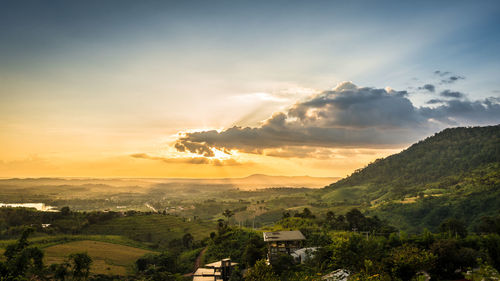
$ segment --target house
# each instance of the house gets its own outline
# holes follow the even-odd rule
[[[310,247],[308,248],[302,248],[295,251],[291,253],[291,255],[294,259],[294,261],[298,263],[302,263],[310,259],[314,258],[314,252],[315,252],[319,249],[316,247]]]
[[[277,232],[264,232],[263,235],[264,240],[267,244],[268,250],[268,259],[270,263],[281,254],[286,254],[290,255],[297,250],[301,249],[302,241],[306,239],[303,234],[299,231],[281,231]]]
[[[207,264],[202,268],[198,268],[193,275],[193,281],[215,281],[217,280],[228,281],[231,275],[233,265],[234,267],[238,263],[232,263],[230,259],[227,258],[213,263]]]

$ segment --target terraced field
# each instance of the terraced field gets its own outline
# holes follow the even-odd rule
[[[191,222],[179,217],[168,215],[135,215],[133,216],[121,217],[94,224],[90,226],[82,231],[86,234],[115,235],[121,235],[137,241],[146,242],[157,244],[161,247],[166,245],[171,241],[175,239],[180,239],[184,234],[188,233],[192,234],[197,241],[209,236],[210,232],[215,231],[215,225],[210,222],[198,222],[200,221]]]
[[[127,246],[97,241],[85,240],[60,244],[48,247],[44,249],[45,256],[44,259],[45,264],[49,265],[55,263],[62,263],[71,253],[85,252],[92,258],[93,262],[91,268],[91,272],[95,274],[104,274],[125,275],[132,270],[135,261],[140,257],[148,253],[153,253],[151,251]]]

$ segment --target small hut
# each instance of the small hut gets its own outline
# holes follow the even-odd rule
[[[267,244],[268,248],[268,260],[271,262],[277,257],[281,254],[287,254],[289,255],[302,247],[302,241],[306,239],[303,234],[299,231],[280,231],[278,232],[264,232],[263,235],[264,240]]]

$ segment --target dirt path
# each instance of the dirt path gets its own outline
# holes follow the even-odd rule
[[[207,247],[205,247],[200,253],[196,259],[195,262],[193,270],[193,273],[189,273],[184,275],[185,276],[192,276],[201,265],[202,260],[203,256],[207,250]]]
[[[207,247],[205,247],[200,253],[197,258],[195,262],[194,269],[193,273],[194,272],[201,266],[201,263],[203,256],[207,250]]]

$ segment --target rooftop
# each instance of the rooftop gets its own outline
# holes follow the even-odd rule
[[[222,266],[222,262],[225,261],[230,261],[230,259],[223,259],[223,260],[207,264],[204,265],[204,267],[211,268],[221,268]],[[237,265],[239,263],[231,262],[231,266]]]
[[[264,232],[263,234],[264,240],[265,242],[278,241],[288,241],[305,240],[305,238],[303,234],[299,231],[280,231],[278,232]]]

